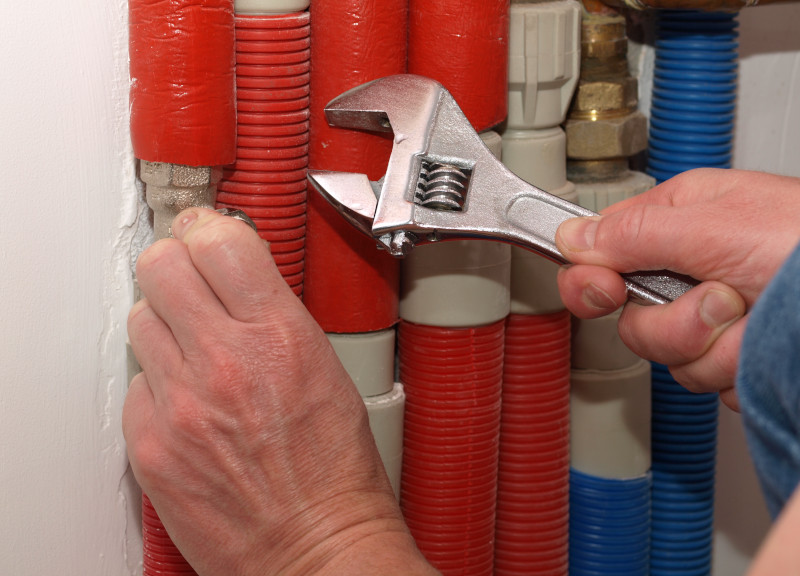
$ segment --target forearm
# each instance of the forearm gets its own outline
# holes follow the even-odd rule
[[[272,547],[272,553],[263,558],[258,569],[246,572],[255,575],[279,573],[288,576],[306,576],[312,574],[322,576],[337,576],[343,574],[350,576],[392,575],[425,576],[437,574],[419,551],[405,523],[393,493],[380,490],[344,495],[321,502],[293,520],[294,530],[285,533],[280,545]]]

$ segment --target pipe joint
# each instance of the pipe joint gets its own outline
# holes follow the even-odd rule
[[[183,210],[190,207],[203,207],[214,208],[218,183],[222,174],[221,168],[205,166],[196,167],[162,162],[151,162],[142,160],[140,164],[140,177],[146,186],[145,192],[147,202],[154,214],[154,234],[157,240],[169,236],[169,228],[173,219]]]

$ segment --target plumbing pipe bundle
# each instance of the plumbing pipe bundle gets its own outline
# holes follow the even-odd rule
[[[737,77],[738,73],[736,15],[728,13],[677,12],[662,12],[657,24],[656,53],[649,147],[648,172],[661,182],[683,171],[699,167],[730,168]],[[653,490],[651,572],[652,576],[707,574],[710,569],[712,550],[714,483],[718,401],[717,394],[691,394],[678,385],[663,366],[653,365]]]
[[[365,81],[407,71],[436,78],[449,89],[487,145],[520,177],[561,197],[578,198],[565,167],[566,138],[560,126],[578,78],[577,2],[508,2],[504,0],[313,0],[309,13],[263,14],[255,0],[226,0],[131,0],[131,125],[133,144],[159,231],[183,207],[169,198],[190,196],[191,204],[243,209],[255,221],[285,279],[321,325],[364,398],[378,447],[418,547],[443,574],[566,574],[568,556],[575,574],[645,574],[648,562],[641,545],[650,520],[642,515],[650,481],[647,433],[634,389],[651,368],[642,362],[599,366],[573,357],[571,375],[576,393],[569,399],[571,321],[555,291],[555,266],[535,255],[496,243],[465,240],[417,248],[404,263],[401,290],[399,266],[316,195],[306,200],[305,167],[364,173],[375,181],[385,173],[392,141],[384,136],[330,128],[321,112],[328,100]],[[729,16],[674,13],[660,18],[650,143],[650,173],[660,180],[693,166],[726,166],[730,161],[731,95],[735,88],[735,25]],[[709,567],[716,404],[705,397],[693,404],[658,366],[653,368],[653,544],[649,567],[652,574],[701,573]],[[145,576],[195,573],[173,546],[147,496],[143,498]],[[580,415],[569,478],[569,410]],[[398,322],[398,373],[403,386],[394,382],[395,326]],[[597,447],[604,443],[629,460],[620,467],[616,456]],[[601,403],[619,412],[614,415],[585,408]],[[684,445],[686,424],[701,440]],[[490,130],[507,119],[503,139]]]

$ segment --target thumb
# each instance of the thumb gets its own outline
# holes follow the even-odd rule
[[[699,257],[703,251],[698,249],[701,229],[692,230],[687,223],[688,219],[679,208],[647,204],[631,206],[624,210],[605,215],[571,219],[564,222],[558,228],[555,239],[557,247],[568,261],[574,264],[591,264],[606,267],[621,272],[668,269],[677,272],[688,274],[702,280],[710,271],[704,269],[703,260]]]

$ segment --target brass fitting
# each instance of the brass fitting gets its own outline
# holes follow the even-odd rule
[[[637,79],[631,76],[620,76],[605,80],[587,81],[580,81],[572,101],[570,114],[570,118],[580,118],[594,120],[626,115],[636,111],[638,102],[638,84]]]
[[[623,116],[593,120],[587,119],[568,119],[565,125],[565,130],[567,138],[567,157],[574,159],[606,159],[631,156],[645,149],[647,144],[647,120],[639,111]]]
[[[637,111],[638,99],[638,81],[628,72],[626,25],[624,17],[618,14],[584,14],[581,39],[581,74],[565,125],[568,158],[583,160],[600,160],[631,156],[644,150],[647,144],[647,119]]]
[[[217,190],[216,186],[222,175],[221,168],[204,166],[196,167],[160,162],[152,162],[141,160],[140,165],[140,177],[146,186],[145,193],[147,202],[154,214],[154,235],[157,240],[169,236],[169,231],[172,220],[183,210],[190,207],[203,207],[214,208]]]

